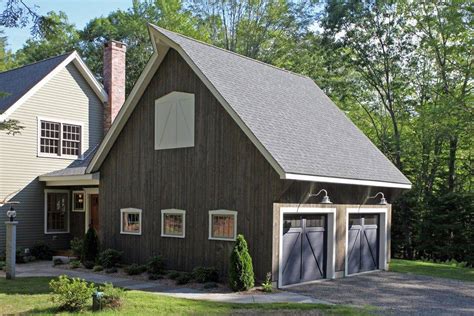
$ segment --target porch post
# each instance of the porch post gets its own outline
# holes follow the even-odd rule
[[[6,279],[15,279],[16,252],[16,227],[18,223],[17,221],[5,221],[6,227]]]

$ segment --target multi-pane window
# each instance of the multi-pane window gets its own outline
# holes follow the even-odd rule
[[[40,121],[39,154],[49,156],[68,156],[79,157],[81,154],[82,127],[78,125],[42,120]]]
[[[84,192],[82,191],[75,191],[73,192],[72,207],[72,211],[79,212],[85,211],[84,210]]]
[[[141,218],[142,214],[142,210],[138,209],[131,208],[127,208],[125,209],[121,209],[121,233],[124,234],[128,234],[141,235],[141,225],[142,223]]]
[[[170,209],[166,210],[161,210],[162,216],[162,229],[161,236],[166,237],[172,237],[185,238],[185,211],[176,209]]]
[[[67,233],[69,230],[69,214],[68,210],[69,192],[67,191],[61,191],[45,191],[45,233]]]
[[[219,210],[209,211],[209,239],[224,240],[236,240],[237,216],[237,211]]]

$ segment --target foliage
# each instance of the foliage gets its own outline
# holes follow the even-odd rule
[[[192,279],[193,277],[191,273],[186,272],[182,272],[175,278],[177,286],[178,285],[183,285],[189,283]]]
[[[218,282],[219,278],[219,275],[217,269],[213,267],[197,267],[193,269],[192,274],[194,280],[199,283],[214,282]]]
[[[80,259],[82,258],[84,246],[84,239],[76,237],[70,241],[70,247],[73,253],[73,255]]]
[[[53,255],[53,250],[47,245],[43,243],[36,243],[30,250],[31,255],[40,260],[51,260],[51,259]]]
[[[82,259],[85,263],[86,261],[91,262],[95,262],[99,253],[99,240],[96,232],[94,228],[90,226],[84,238],[83,253]]]
[[[236,242],[231,255],[230,261],[229,282],[230,286],[233,291],[245,291],[251,289],[254,285],[254,274],[253,270],[252,259],[249,254],[248,249],[247,243],[243,235],[239,234],[237,237]]]
[[[3,271],[6,265],[6,262],[4,261],[0,261],[0,272],[2,269]]]
[[[31,254],[26,248],[21,247],[16,250],[16,262],[19,263],[27,263],[35,260],[36,258],[33,256]]]
[[[112,268],[118,266],[116,265],[120,262],[121,258],[123,252],[115,250],[116,249],[106,249],[99,254],[98,259],[98,263],[106,269]]]
[[[160,256],[154,256],[148,261],[147,266],[147,271],[149,274],[156,275],[161,275],[163,272],[165,267],[165,263],[162,257]]]
[[[69,264],[71,269],[76,269],[80,267],[80,261],[78,260],[71,260]]]
[[[63,310],[72,311],[80,311],[87,305],[91,298],[91,296],[94,291],[94,284],[89,284],[84,280],[77,278],[70,278],[64,275],[63,275],[56,279],[51,280],[50,285],[53,294],[52,299],[53,302],[59,304],[59,308]]]
[[[269,271],[266,276],[266,278],[264,282],[262,283],[262,287],[263,291],[269,293],[273,291],[273,287],[271,277],[272,274]]]
[[[63,260],[59,258],[55,258],[53,261],[53,266],[62,265],[64,264]]]
[[[95,272],[99,272],[104,270],[103,266],[99,265],[95,265],[93,268],[94,273]]]
[[[167,275],[168,277],[169,278],[173,280],[174,280],[180,276],[180,272],[176,271],[169,271]]]
[[[25,127],[19,124],[21,123],[17,120],[9,119],[4,121],[0,122],[0,131],[6,131],[7,136],[8,135],[12,135],[13,136],[17,134],[21,134],[21,130]],[[0,98],[5,95],[5,93],[0,93]]]
[[[474,268],[470,268],[459,266],[459,263],[437,263],[425,261],[414,260],[410,260],[392,259],[389,266],[390,267],[390,271],[402,273],[408,273],[422,275],[426,275],[436,277],[454,279],[464,281],[469,281],[474,282]]]
[[[103,295],[101,299],[102,306],[105,308],[111,308],[116,309],[122,306],[123,300],[125,295],[125,291],[121,288],[115,287],[110,283],[104,283],[99,289],[99,291],[103,292]]]
[[[129,275],[138,275],[144,273],[147,269],[148,268],[144,265],[142,265],[136,264],[134,263],[125,268],[124,271]]]

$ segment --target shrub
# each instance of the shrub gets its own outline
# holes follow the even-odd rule
[[[31,255],[31,253],[25,248],[20,248],[16,250],[16,263],[25,263],[30,262],[35,260],[35,257]]]
[[[170,279],[174,280],[180,276],[180,272],[176,271],[169,271],[168,276]]]
[[[76,237],[70,241],[70,247],[73,253],[73,255],[80,259],[82,259],[83,252],[84,248],[84,240],[80,238]]]
[[[90,261],[95,262],[97,258],[99,251],[99,242],[97,234],[94,228],[90,227],[87,232],[85,236],[83,247],[83,254],[81,259],[85,262],[86,261]]]
[[[61,265],[64,264],[63,260],[59,258],[57,258],[53,260],[53,266]]]
[[[82,263],[85,268],[88,269],[93,269],[94,265],[95,267],[95,262],[93,261],[83,261]]]
[[[165,268],[165,264],[163,259],[162,257],[158,255],[159,256],[154,256],[148,261],[147,266],[147,271],[149,274],[153,274],[158,275],[163,274],[164,268]]]
[[[132,264],[124,269],[125,272],[129,275],[137,275],[141,274],[147,270],[147,267],[144,265]]]
[[[262,284],[263,291],[269,293],[273,291],[273,288],[271,278],[271,274],[269,271],[266,276],[266,280]]]
[[[105,273],[109,274],[113,273],[117,273],[118,271],[116,267],[113,267],[105,269]]]
[[[6,254],[4,250],[0,250],[0,261],[5,261],[6,259]]]
[[[6,265],[5,261],[0,261],[0,270],[4,270],[4,269]]]
[[[103,266],[99,265],[97,265],[93,267],[93,271],[95,272],[99,272],[104,270]]]
[[[72,269],[76,269],[80,267],[80,261],[78,260],[74,260],[70,261],[70,266]]]
[[[53,255],[53,250],[47,245],[43,243],[38,243],[33,246],[30,251],[31,255],[40,260],[51,260],[51,259]]]
[[[218,282],[219,277],[217,269],[213,267],[197,267],[193,270],[192,275],[193,273],[193,278],[199,283],[214,282]]]
[[[74,311],[78,311],[83,309],[89,301],[94,290],[94,284],[89,284],[84,280],[77,278],[69,278],[63,275],[56,279],[51,280],[49,284],[51,289],[53,293],[52,300],[54,303],[58,303],[61,310]]]
[[[182,285],[186,284],[190,282],[192,278],[192,274],[191,273],[183,272],[179,274],[179,275],[176,279],[176,284],[181,285]]]
[[[229,274],[229,285],[233,291],[243,291],[248,290],[254,286],[254,274],[253,269],[252,260],[248,251],[247,243],[243,235],[239,234],[237,237],[236,243],[232,252],[231,257],[231,262]]]
[[[122,254],[122,252],[112,249],[106,249],[99,254],[98,259],[98,263],[104,267],[106,269],[114,267],[116,267],[119,262],[120,262]]]
[[[125,296],[125,292],[122,288],[115,287],[110,283],[105,283],[104,285],[100,287],[100,291],[104,293],[103,294],[101,301],[103,307],[108,308],[118,308],[122,305],[123,297]]]

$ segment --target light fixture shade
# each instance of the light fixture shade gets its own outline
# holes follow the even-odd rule
[[[386,205],[387,203],[387,201],[385,197],[382,197],[379,203],[379,205]]]
[[[329,196],[325,195],[322,200],[321,203],[322,204],[332,204],[331,200],[330,202]]]

